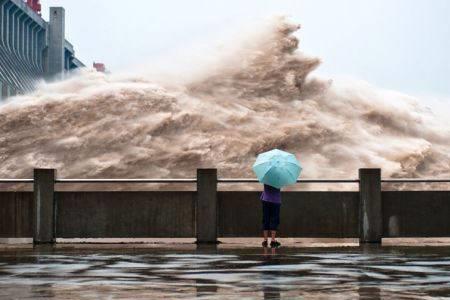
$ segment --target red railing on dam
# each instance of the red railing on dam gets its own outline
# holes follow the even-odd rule
[[[57,179],[55,170],[35,170],[34,179],[0,179],[0,183],[13,184],[20,183],[33,184],[33,192],[0,192],[0,238],[33,238],[36,243],[52,243],[58,238],[159,238],[196,237],[199,243],[215,243],[219,237],[253,237],[260,236],[262,214],[258,191],[218,191],[217,184],[256,183],[256,179],[218,179],[216,169],[200,169],[196,178],[184,179]],[[382,237],[450,237],[450,191],[381,191],[381,183],[450,183],[450,179],[381,179],[381,169],[360,169],[358,179],[315,179],[299,180],[299,183],[353,183],[359,186],[359,191],[301,191],[283,192],[283,203],[281,214],[280,235],[287,237],[306,237],[359,238],[361,242],[381,242]],[[197,191],[89,191],[55,191],[55,184],[77,184],[81,183],[164,183],[196,183]]]

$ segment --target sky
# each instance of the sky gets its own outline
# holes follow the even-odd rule
[[[127,1],[111,0],[78,1],[72,0],[42,0],[44,18],[48,19],[48,6],[63,6],[66,10],[66,38],[74,44],[78,57],[88,66],[94,61],[104,62],[109,70],[116,72],[175,53],[202,43],[207,43],[234,31],[239,31],[240,27],[267,19],[275,15],[286,15],[293,21],[301,24],[302,28],[298,35],[301,41],[301,50],[310,55],[320,57],[323,62],[317,73],[331,78],[335,76],[349,77],[365,80],[377,86],[419,96],[424,95],[438,99],[450,99],[450,0],[244,0],[131,0]]]

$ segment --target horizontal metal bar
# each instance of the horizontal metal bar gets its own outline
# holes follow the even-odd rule
[[[0,179],[0,183],[32,183],[35,181],[32,179]]]
[[[322,180],[318,179],[302,179],[304,180],[299,180],[296,182],[301,183],[358,183],[361,182],[357,179],[326,179]]]
[[[297,183],[359,183],[359,180],[355,179],[302,179],[297,181]],[[258,183],[260,182],[256,179],[218,179],[219,184],[220,183]]]
[[[381,182],[384,183],[450,183],[450,179],[382,179]]]
[[[222,178],[224,179],[218,179],[218,183],[258,183],[260,182],[256,179],[237,178],[233,179],[227,178]]]
[[[195,179],[58,179],[54,181],[57,183],[195,183],[198,181]]]
[[[195,183],[198,181],[195,179],[58,179],[55,183]],[[322,180],[314,179],[305,179],[303,180],[298,180],[297,183],[358,183],[360,180],[354,180],[326,179]],[[256,179],[235,178],[237,179],[218,179],[218,183],[258,183],[260,182]]]
[[[197,179],[189,178],[191,179],[57,179],[55,183],[196,183]],[[410,178],[389,178],[387,179],[381,179],[381,183],[450,183],[450,179],[432,179]],[[297,183],[359,183],[359,179],[302,179],[297,181]],[[218,179],[218,183],[259,183],[258,179],[240,178],[222,178]],[[0,179],[0,183],[33,183],[35,179]]]

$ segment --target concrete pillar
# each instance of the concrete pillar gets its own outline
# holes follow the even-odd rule
[[[70,70],[70,61],[69,57],[70,55],[67,50],[65,53],[65,69],[66,71]]]
[[[29,56],[30,61],[32,62],[35,67],[38,67],[37,60],[37,55],[38,39],[39,25],[35,24],[34,25],[32,28],[31,45],[31,50]]]
[[[25,20],[20,22],[19,27],[19,52],[21,57],[23,58],[24,56],[24,52],[26,41],[25,43],[26,29],[26,21],[28,21],[26,18]]]
[[[5,18],[6,20],[5,11],[5,6],[6,2],[2,1],[0,1],[0,41],[3,46],[4,44],[4,40],[5,32],[4,34],[5,26]]]
[[[26,52],[27,46],[28,48],[27,36],[29,33],[29,28],[33,22],[33,20],[32,19],[27,17],[23,24],[24,24],[24,29],[22,33],[21,44],[20,50],[21,56],[25,59],[27,59]]]
[[[13,45],[14,53],[19,57],[21,57],[20,50],[20,39],[21,35],[20,34],[21,24],[21,20],[22,18],[25,14],[25,12],[21,11],[19,11],[17,16],[15,20],[14,21],[14,40]]]
[[[0,100],[6,100],[9,96],[9,89],[7,83],[3,82],[0,81]]]
[[[196,215],[196,233],[197,243],[217,243],[217,169],[197,169],[197,192]]]
[[[46,42],[47,31],[43,29],[40,28],[39,31],[38,35],[37,56],[37,60],[39,68],[46,73],[48,69],[47,61],[48,51],[44,50]]]
[[[29,41],[30,35],[30,28],[32,21],[33,20],[29,19],[25,22],[25,29],[23,39],[23,43],[22,55],[24,59],[28,59],[28,53],[30,46],[30,39]]]
[[[382,235],[382,218],[381,195],[381,169],[360,169],[359,173],[360,209],[360,243],[381,243]]]
[[[35,63],[36,67],[40,68],[39,59],[39,41],[40,33],[42,29],[39,27],[36,28],[34,43],[33,60]]]
[[[12,29],[11,31],[12,25],[12,19],[14,11],[14,6],[10,6],[7,8],[6,19],[6,44],[9,50],[11,51],[11,47],[10,46],[12,38]]]
[[[56,170],[52,169],[34,169],[34,231],[33,242],[36,244],[54,243],[55,239],[55,210],[54,189],[56,173]]]
[[[64,8],[60,7],[51,7],[50,10],[49,33],[48,60],[48,71],[47,78],[52,79],[58,80],[63,78],[64,71],[65,55],[65,12]]]

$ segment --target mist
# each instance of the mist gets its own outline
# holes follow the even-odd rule
[[[294,34],[300,27],[280,17],[272,20],[225,51],[214,54],[214,61],[198,62],[202,67],[194,71],[180,68],[179,80],[165,74],[160,76],[141,73],[104,74],[89,70],[83,70],[65,81],[49,84],[42,83],[36,92],[14,98],[0,106],[0,178],[31,178],[33,168],[56,168],[61,178],[175,178],[194,177],[196,169],[202,167],[218,168],[220,177],[254,177],[251,168],[257,154],[275,148],[295,153],[303,166],[302,178],[355,178],[358,167],[382,167],[384,177],[449,177],[450,127],[415,98],[398,92],[381,89],[360,80],[323,78],[313,74],[320,65],[320,59],[303,54],[299,49],[299,40]]]

